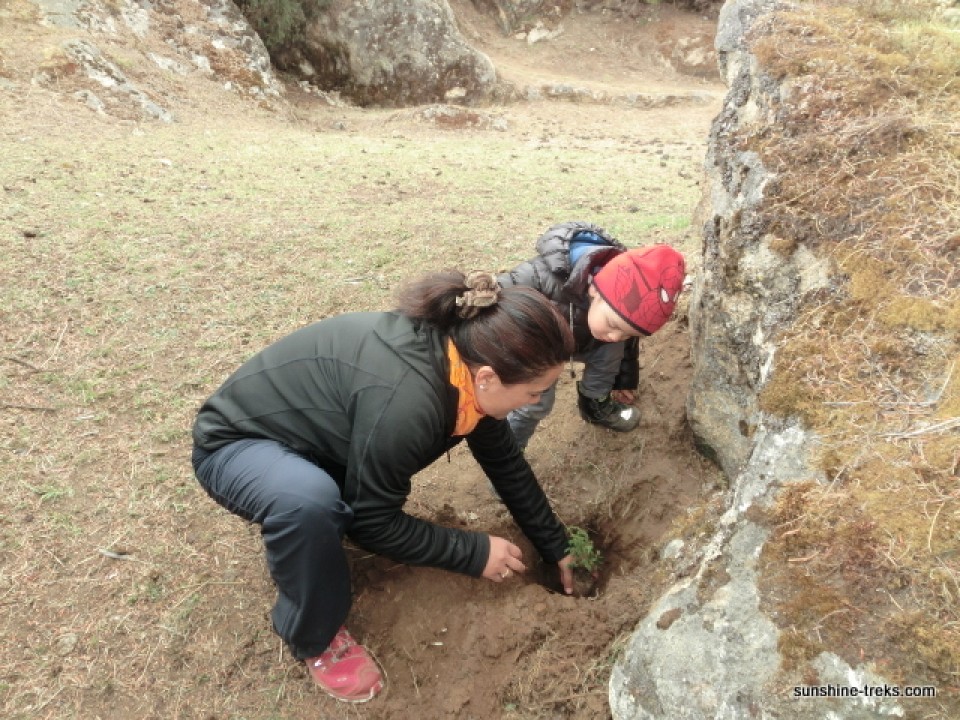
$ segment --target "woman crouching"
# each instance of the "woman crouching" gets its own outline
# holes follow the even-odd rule
[[[364,703],[383,688],[382,673],[373,657],[344,628],[352,600],[349,567],[341,541],[346,534],[359,547],[405,564],[435,567],[500,582],[526,569],[519,546],[502,537],[433,524],[403,512],[413,477],[464,439],[511,514],[545,561],[558,564],[562,587],[572,592],[566,531],[557,518],[504,418],[514,409],[534,403],[556,380],[574,345],[569,326],[544,296],[528,288],[501,289],[492,274],[449,271],[424,277],[401,290],[397,311],[342,314],[311,324],[273,343],[248,360],[202,405],[194,426],[193,467],[207,493],[230,512],[260,525],[268,567],[278,593],[272,612],[272,626],[322,689],[339,700]]]

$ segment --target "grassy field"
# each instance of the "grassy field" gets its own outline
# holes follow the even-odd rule
[[[198,405],[241,361],[266,343],[303,324],[341,311],[386,308],[398,283],[423,271],[445,267],[502,269],[530,256],[536,236],[554,222],[576,218],[596,220],[630,245],[660,239],[695,247],[687,226],[699,193],[695,177],[704,151],[696,136],[667,129],[655,114],[633,114],[645,141],[581,137],[555,124],[550,132],[439,131],[386,112],[356,114],[349,132],[319,132],[308,124],[265,113],[227,124],[185,121],[172,126],[121,124],[82,115],[47,121],[64,108],[52,104],[31,116],[35,125],[5,123],[0,166],[3,199],[0,309],[3,349],[0,359],[0,495],[3,499],[0,634],[5,638],[5,667],[0,684],[0,713],[7,717],[200,717],[296,717],[280,699],[287,678],[264,680],[274,700],[258,712],[260,691],[242,699],[224,700],[192,663],[191,649],[217,635],[213,602],[270,607],[267,586],[250,587],[218,565],[222,552],[260,573],[258,557],[234,549],[249,532],[216,509],[197,487],[189,463],[189,430]]]
[[[281,112],[223,106],[220,87],[209,91],[218,113],[184,108],[173,125],[110,120],[23,82],[20,94],[0,86],[0,498],[0,631],[5,651],[0,680],[0,716],[14,718],[314,718],[318,701],[279,649],[264,617],[272,599],[254,529],[238,524],[200,492],[189,465],[189,431],[197,406],[243,359],[291,329],[339,311],[388,308],[397,285],[416,274],[441,267],[504,269],[530,256],[535,239],[549,224],[570,218],[597,221],[630,246],[658,240],[676,243],[697,269],[700,239],[689,221],[700,196],[700,166],[714,105],[643,110],[559,103],[518,104],[490,111],[505,120],[504,130],[438,129],[413,113],[302,106]],[[784,677],[801,677],[825,647],[865,661],[895,683],[940,686],[940,703],[921,705],[918,717],[938,718],[956,703],[960,658],[957,476],[960,463],[958,337],[958,49],[956,33],[930,20],[930,2],[833,1],[790,10],[756,50],[771,74],[790,83],[796,100],[762,136],[744,140],[777,175],[767,207],[772,249],[787,255],[804,243],[835,262],[838,287],[811,300],[778,348],[778,365],[761,398],[765,412],[800,419],[824,439],[820,465],[828,482],[798,485],[783,496],[768,518],[773,534],[762,559],[767,605],[780,619]],[[491,673],[497,718],[543,718],[563,706],[571,717],[595,717],[615,646],[597,635],[635,620],[599,603],[557,613],[571,637],[540,621],[555,610],[554,599],[519,593],[508,602],[448,577],[434,586],[479,614],[465,629],[486,628],[505,612],[533,628],[516,651],[511,638],[478,639],[449,624]],[[440,710],[459,696],[444,682],[429,687],[430,673],[465,667],[455,689],[467,694],[477,678],[469,657],[431,665],[430,648],[391,645],[377,636],[409,694],[382,706]],[[635,473],[649,472],[653,450],[641,441],[597,457],[611,442],[532,449],[550,473],[612,478],[629,493]],[[657,505],[655,495],[682,473],[666,466],[630,498],[591,487],[606,514]],[[541,675],[511,676],[520,654],[575,680],[560,689]],[[656,368],[656,386],[683,397],[666,361]],[[0,43],[0,75],[9,71],[10,34]],[[330,717],[358,717],[360,712],[321,704]],[[417,499],[427,513],[446,518],[446,508]],[[402,571],[388,570],[395,590],[403,590]]]

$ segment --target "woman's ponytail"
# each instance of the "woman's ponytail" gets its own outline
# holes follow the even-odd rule
[[[451,338],[464,361],[472,367],[491,366],[505,385],[527,382],[567,360],[573,352],[574,342],[569,325],[547,298],[533,289],[522,287],[501,288],[492,273],[472,272],[467,275],[455,270],[447,270],[420,278],[404,287],[398,297],[398,311],[410,317],[429,323]]]

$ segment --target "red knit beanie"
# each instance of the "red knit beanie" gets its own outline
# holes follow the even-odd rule
[[[593,279],[594,286],[604,300],[630,325],[645,335],[653,334],[670,318],[682,287],[685,274],[685,262],[683,256],[670,246],[661,244],[626,251],[617,256],[597,272]]]

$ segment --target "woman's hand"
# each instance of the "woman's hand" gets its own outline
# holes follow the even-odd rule
[[[629,405],[636,403],[637,396],[635,391],[626,389],[616,389],[611,391],[611,396],[615,401]]]
[[[571,567],[573,560],[572,555],[567,555],[558,562],[560,574],[560,581],[565,593],[569,595],[573,594],[573,571]]]
[[[501,582],[509,578],[515,573],[524,573],[526,568],[522,561],[522,551],[518,546],[503,538],[489,535],[490,549],[488,560],[482,574],[484,578],[497,582]]]

